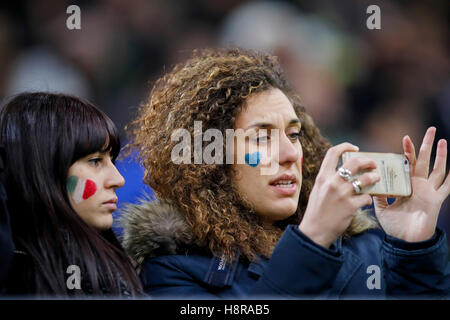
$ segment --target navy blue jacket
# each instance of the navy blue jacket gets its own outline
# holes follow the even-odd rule
[[[410,243],[385,235],[381,229],[373,229],[347,239],[340,238],[328,249],[315,244],[294,225],[288,226],[274,250],[270,259],[261,258],[257,261],[249,263],[242,259],[237,259],[229,265],[222,259],[213,256],[205,250],[198,250],[190,243],[191,235],[187,226],[181,216],[168,207],[153,203],[145,203],[138,206],[130,206],[123,216],[124,236],[124,247],[141,265],[141,278],[146,292],[155,298],[225,298],[229,299],[254,298],[348,298],[356,299],[383,298],[450,298],[450,267],[445,233],[438,229],[432,239],[418,243]]]

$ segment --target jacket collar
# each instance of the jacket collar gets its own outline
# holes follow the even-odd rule
[[[231,286],[235,278],[236,272],[238,268],[239,259],[235,259],[232,263],[227,263],[224,258],[212,257],[210,263],[208,270],[205,275],[204,282],[211,286],[220,288],[228,286]]]
[[[123,209],[119,221],[124,230],[123,237],[123,245],[128,254],[133,257],[140,267],[146,259],[162,255],[185,254],[189,251],[195,250],[196,246],[193,240],[193,235],[191,229],[187,224],[181,212],[171,205],[157,200],[145,199],[147,200],[141,200],[139,204],[130,204]],[[220,287],[231,286],[238,268],[239,258],[230,263],[223,258],[212,256],[210,262],[208,269],[205,275],[204,282],[213,287]]]
[[[184,217],[178,209],[168,203],[165,203],[158,200],[144,199],[137,204],[128,204],[122,211],[120,216],[119,223],[123,228],[123,245],[128,254],[140,265],[147,259],[161,255],[184,254],[194,245],[193,240],[193,234]]]

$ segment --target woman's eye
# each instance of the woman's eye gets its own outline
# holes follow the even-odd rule
[[[91,158],[93,159],[89,159],[88,161],[95,166],[97,166],[101,163],[102,159],[103,158]]]
[[[288,134],[288,135],[291,140],[298,140],[301,134],[300,132],[296,132],[292,133]]]

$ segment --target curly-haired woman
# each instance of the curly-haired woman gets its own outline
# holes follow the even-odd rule
[[[348,142],[332,147],[321,134],[286,82],[275,57],[264,54],[236,49],[198,51],[188,62],[180,64],[157,82],[134,124],[134,145],[139,148],[146,174],[145,181],[155,190],[158,200],[129,206],[123,217],[124,247],[139,262],[144,289],[154,297],[244,298],[258,296],[277,297],[377,297],[419,295],[446,297],[450,289],[450,272],[445,234],[435,227],[439,211],[450,190],[450,177],[445,180],[446,140],[439,141],[434,169],[428,176],[429,161],[436,128],[430,128],[426,134],[416,162],[413,143],[407,135],[403,140],[404,151],[411,164],[412,195],[388,205],[384,197],[374,197],[378,222],[359,208],[372,204],[371,196],[360,193],[360,188],[376,183],[381,177],[373,170],[377,165],[368,158],[352,159],[342,166],[352,174],[369,169],[359,179],[355,186],[336,170],[341,153],[359,150]],[[229,129],[245,132],[244,140],[234,136],[214,151],[214,159],[231,157],[234,161],[205,161],[198,163],[198,146],[205,153],[211,143],[211,137],[198,137],[203,132],[213,128],[220,131],[223,141]],[[182,159],[178,158],[180,139],[176,133],[181,129],[187,130],[189,138],[184,146]],[[274,172],[263,174],[268,167],[275,167]]]

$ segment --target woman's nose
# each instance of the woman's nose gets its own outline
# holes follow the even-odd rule
[[[284,134],[283,133],[280,137],[279,152],[279,163],[281,164],[290,162],[294,162],[298,161],[300,155],[300,151],[296,144],[292,143],[292,141]]]
[[[118,188],[122,187],[125,183],[125,179],[124,178],[120,173],[116,167],[112,162],[110,165],[110,171],[109,176],[106,180],[106,187],[111,188]]]

